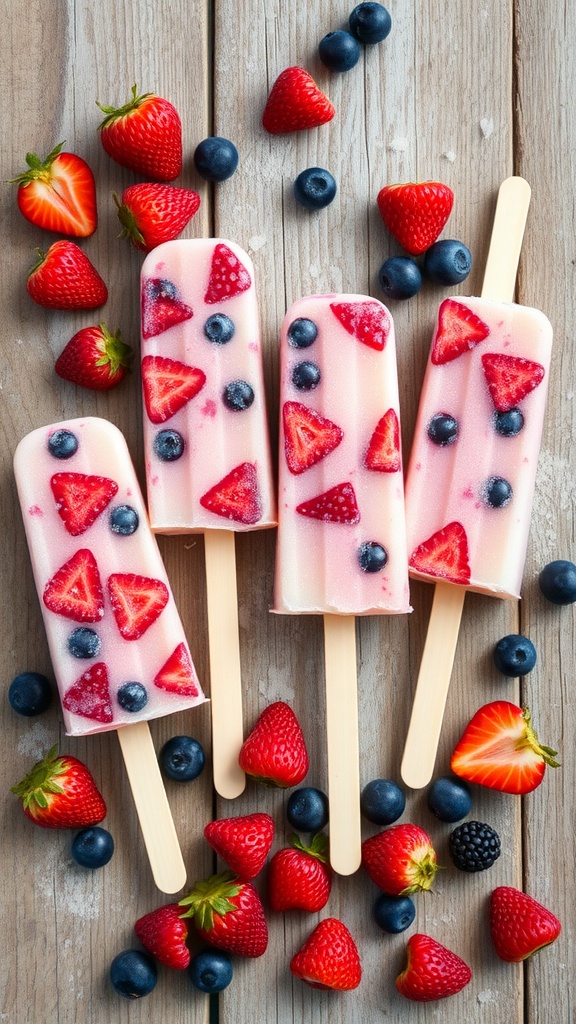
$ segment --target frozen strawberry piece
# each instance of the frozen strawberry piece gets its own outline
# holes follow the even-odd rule
[[[188,696],[198,696],[199,690],[193,665],[188,651],[185,644],[181,643],[172,653],[154,678],[154,686],[167,691]]]
[[[389,409],[380,419],[372,435],[365,458],[366,468],[380,472],[395,473],[401,471],[400,433],[400,429],[398,417],[394,409]]]
[[[108,590],[112,608],[119,630],[124,639],[131,641],[137,640],[154,624],[168,602],[169,594],[167,586],[160,580],[131,573],[114,573],[108,579]]]
[[[68,532],[73,536],[78,536],[85,532],[108,506],[118,490],[116,482],[105,477],[69,472],[55,474],[51,479],[50,483],[57,510]]]
[[[340,443],[344,434],[340,427],[316,411],[298,402],[286,402],[283,407],[284,446],[287,465],[290,471],[295,474],[302,473],[332,452]]]
[[[102,662],[93,664],[66,692],[62,699],[63,707],[72,714],[91,719],[103,723],[111,723],[113,719],[108,673],[106,664]]]
[[[203,371],[175,360],[160,356],[145,356],[142,362],[142,380],[145,406],[148,417],[152,423],[158,424],[166,422],[200,392],[206,381],[206,376]]]
[[[104,616],[104,603],[103,592],[96,560],[90,549],[79,549],[68,561],[61,566],[47,583],[43,593],[43,603],[50,611],[78,622],[97,622]]]
[[[249,289],[252,283],[251,275],[235,253],[224,243],[218,243],[214,248],[208,284],[204,299],[206,303],[212,304],[219,303],[238,295]]]
[[[417,573],[421,572],[431,576],[441,578],[453,583],[467,584],[470,580],[470,571],[468,549],[468,543],[465,531],[460,523],[452,522],[423,542],[418,547],[411,555],[409,561],[410,568]]]
[[[361,519],[354,489],[349,482],[343,482],[323,493],[298,505],[295,509],[300,515],[330,523],[357,523]]]
[[[440,306],[438,318],[438,327],[431,354],[431,361],[437,366],[451,361],[468,352],[477,344],[487,338],[490,332],[488,326],[465,304],[453,299],[446,299]]]
[[[193,309],[182,302],[174,284],[168,280],[157,278],[150,278],[143,282],[141,303],[142,333],[145,340],[158,335],[166,331],[170,328],[192,318],[193,314]]]
[[[330,307],[335,316],[346,330],[358,340],[368,346],[377,350],[383,350],[390,332],[390,315],[383,305],[370,300],[365,302],[344,302],[332,303]]]
[[[245,524],[256,524],[261,517],[262,507],[258,487],[258,481],[256,467],[250,463],[243,463],[235,468],[205,494],[200,499],[200,503],[204,508],[218,516]]]
[[[506,412],[517,406],[527,395],[540,385],[545,375],[545,369],[541,364],[532,360],[503,354],[485,353],[482,357],[482,365],[492,400],[496,409],[500,412]]]

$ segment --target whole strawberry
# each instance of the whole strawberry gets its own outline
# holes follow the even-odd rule
[[[290,964],[292,974],[314,988],[342,991],[356,989],[360,983],[362,974],[360,959],[356,944],[349,930],[338,918],[327,918],[319,923],[302,947],[293,957]]]
[[[291,838],[292,846],[277,851],[271,860],[268,871],[268,895],[271,908],[275,911],[301,910],[308,912],[317,912],[325,906],[330,894],[332,882],[332,873],[328,861],[328,839],[323,833],[318,833],[308,845],[303,845],[295,834]]]
[[[31,821],[45,828],[79,828],[97,824],[103,820],[106,814],[106,805],[88,768],[75,757],[68,755],[58,755],[57,746],[53,746],[42,760],[36,764],[23,780],[11,789],[19,797],[25,814]]]
[[[334,106],[316,84],[308,72],[299,67],[288,67],[278,76],[270,92],[262,118],[263,127],[271,134],[280,134],[317,127],[331,120],[335,113]]]
[[[171,181],[180,174],[182,167],[182,127],[179,114],[171,102],[152,93],[138,94],[137,86],[133,85],[131,98],[125,105],[117,108],[97,104],[106,116],[99,126],[100,135],[103,147],[113,160],[139,174],[157,181]]]
[[[174,186],[156,183],[143,183],[130,186],[123,192],[121,204],[115,194],[114,199],[118,209],[118,216],[123,228],[122,237],[126,237],[140,250],[146,252],[163,242],[169,241],[177,237],[197,211],[200,205],[200,197],[195,191]]]
[[[418,933],[410,937],[407,946],[408,962],[406,968],[396,978],[396,989],[411,1001],[426,1002],[442,999],[460,991],[470,982],[472,975],[469,967],[461,958],[429,936]]]
[[[212,821],[205,826],[204,834],[210,845],[236,876],[243,881],[250,881],[262,870],[271,847],[274,835],[274,822],[270,815],[263,813],[254,813],[248,815]]]
[[[302,731],[295,714],[285,702],[277,701],[265,708],[253,729],[242,746],[239,756],[240,766],[246,774],[263,784],[285,788],[297,785],[305,779],[309,766],[308,755]]]
[[[19,208],[24,217],[38,227],[63,234],[84,237],[90,236],[96,230],[97,222],[96,193],[94,175],[86,162],[74,153],[62,152],[62,143],[51,151],[43,161],[33,153],[26,154],[27,170],[13,179],[18,185],[17,200]]]
[[[42,306],[61,310],[97,308],[107,301],[108,293],[106,285],[84,252],[74,242],[61,240],[53,243],[45,253],[37,249],[38,261],[30,270],[27,280],[26,287],[33,300]]]
[[[256,959],[266,951],[268,940],[268,930],[260,897],[250,882],[241,881],[230,872],[223,872],[203,881],[198,881],[191,892],[179,902],[179,906],[187,908],[182,917],[192,917],[199,935],[210,944],[233,954]]]
[[[364,841],[362,845],[362,862],[373,882],[387,894],[394,896],[412,894],[419,891],[426,891],[431,888],[438,868],[435,851],[429,836],[423,829],[413,823],[397,824]]]
[[[190,952],[186,944],[188,933],[187,923],[183,919],[182,908],[177,904],[167,904],[145,915],[137,920],[134,926],[135,933],[142,944],[157,960],[166,966],[180,970],[187,968],[190,962]]]
[[[490,930],[495,949],[499,957],[506,962],[520,962],[556,940],[561,932],[561,924],[555,915],[532,897],[511,886],[499,886],[492,891],[490,902]]]
[[[441,182],[428,181],[421,183],[409,183],[384,186],[378,194],[377,203],[384,223],[390,232],[407,252],[413,255],[420,255],[435,242],[447,221],[452,209],[454,198],[452,190]]]
[[[132,356],[132,349],[124,343],[119,329],[112,335],[103,322],[99,325],[83,328],[74,335],[67,344],[55,363],[55,372],[63,379],[79,386],[95,390],[108,390],[114,387],[124,379]]]

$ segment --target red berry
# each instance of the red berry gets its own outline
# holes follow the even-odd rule
[[[259,782],[284,788],[298,785],[307,775],[309,764],[307,751],[301,728],[295,714],[286,703],[278,701],[265,708],[253,729],[242,746],[239,757],[240,766],[245,773]]]

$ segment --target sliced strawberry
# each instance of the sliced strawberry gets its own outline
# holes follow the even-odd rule
[[[154,678],[153,682],[156,687],[183,696],[197,696],[199,692],[194,668],[188,651],[184,643],[180,643],[175,649]]]
[[[206,379],[205,373],[199,369],[169,358],[160,356],[145,356],[141,364],[144,399],[148,417],[153,424],[164,423],[189,402],[204,386]]]
[[[282,134],[317,127],[331,120],[335,113],[335,108],[326,96],[318,87],[309,73],[300,67],[288,67],[282,71],[276,80],[270,92],[262,118],[263,127],[271,134]]]
[[[109,682],[107,666],[103,661],[92,665],[65,693],[62,699],[62,706],[71,713],[103,723],[109,723],[113,721],[113,713],[110,697]]]
[[[250,274],[232,250],[223,243],[217,243],[214,248],[209,279],[204,301],[209,304],[220,303],[237,295],[249,289],[252,282]]]
[[[78,622],[98,622],[104,615],[104,598],[97,563],[90,549],[80,549],[63,565],[58,570],[46,585],[43,595],[43,602],[50,611]]]
[[[435,577],[442,578],[450,582],[467,585],[470,581],[470,571],[467,536],[461,524],[457,522],[451,522],[418,546],[411,555],[409,561],[410,568],[416,572]]]
[[[343,482],[323,493],[296,506],[296,512],[306,517],[316,519],[325,522],[353,524],[360,522],[360,514],[353,486],[348,482]]]
[[[469,351],[488,336],[490,332],[488,326],[466,305],[453,299],[446,299],[441,304],[438,316],[438,326],[431,353],[431,360],[434,365],[441,365],[453,360]]]
[[[331,311],[348,333],[369,347],[379,351],[383,350],[391,329],[391,322],[389,314],[384,306],[376,302],[330,303]]]
[[[124,639],[131,641],[139,639],[157,619],[168,602],[169,594],[167,587],[162,581],[156,579],[130,573],[115,573],[108,578],[108,590],[113,612],[120,632]]]
[[[57,511],[67,530],[73,536],[78,536],[86,531],[106,508],[119,489],[115,481],[105,477],[72,472],[60,472],[51,477],[50,483],[56,504]]]
[[[95,231],[97,224],[96,193],[94,175],[84,160],[73,153],[62,152],[63,142],[50,152],[44,161],[29,152],[26,157],[27,170],[12,180],[18,184],[17,202],[23,216],[33,224],[47,230],[78,237],[88,237]]]
[[[388,473],[394,473],[400,471],[401,467],[400,438],[400,431],[398,418],[394,409],[390,408],[381,418],[378,422],[370,440],[365,459],[366,468],[376,471]]]
[[[302,473],[325,457],[339,445],[344,435],[343,430],[336,424],[301,403],[292,401],[284,404],[282,412],[283,418],[285,456],[289,470],[294,474]]]
[[[545,368],[537,362],[527,359],[503,354],[487,353],[482,356],[482,364],[486,380],[494,406],[498,412],[505,412],[515,408],[524,397],[540,385],[545,375]]]
[[[248,461],[237,466],[200,498],[201,506],[219,517],[249,525],[257,523],[262,516],[262,506],[259,492],[256,466]]]
[[[156,336],[172,327],[189,319],[193,316],[193,309],[180,300],[176,286],[170,281],[157,278],[151,278],[143,282],[141,297],[141,307],[142,335],[145,340]]]

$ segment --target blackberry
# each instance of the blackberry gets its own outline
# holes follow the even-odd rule
[[[487,824],[476,821],[467,821],[453,830],[449,838],[449,851],[454,864],[460,870],[471,872],[477,872],[490,868],[500,855],[500,839],[498,833]]]

